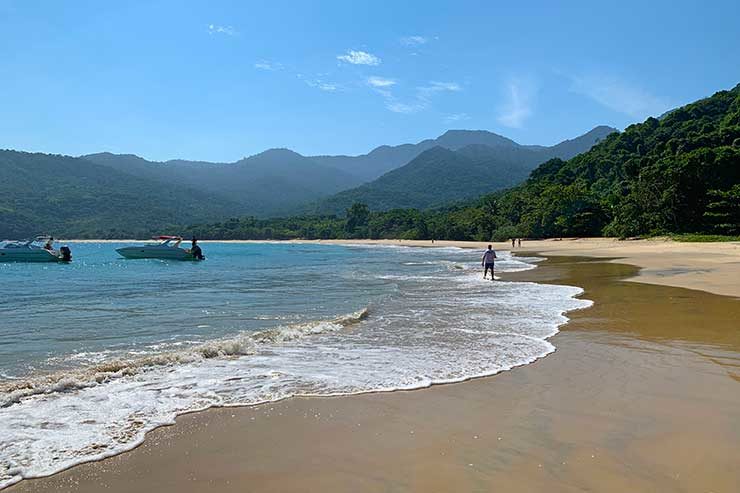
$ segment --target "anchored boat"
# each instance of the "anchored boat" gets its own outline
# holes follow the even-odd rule
[[[128,259],[151,259],[174,260],[202,260],[202,254],[198,257],[189,250],[179,247],[184,238],[177,236],[158,236],[151,239],[160,241],[157,243],[152,243],[143,245],[124,247],[116,249],[119,254]]]
[[[19,240],[7,241],[0,243],[0,262],[68,262],[72,260],[71,251],[66,245],[57,250],[53,246],[53,237],[49,236],[38,236],[29,240]]]

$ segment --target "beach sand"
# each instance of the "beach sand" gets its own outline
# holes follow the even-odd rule
[[[563,283],[585,287],[585,297],[596,302],[592,308],[570,313],[571,321],[552,340],[558,351],[532,364],[488,378],[416,391],[329,398],[303,398],[246,408],[221,408],[179,417],[176,425],[154,430],[137,450],[103,461],[85,464],[48,478],[24,481],[8,490],[14,492],[68,491],[73,492],[216,492],[345,492],[492,492],[626,492],[740,492],[740,300],[695,290],[621,281],[638,275],[636,266],[572,257],[553,257],[536,270],[507,275],[507,279]],[[726,268],[704,264],[706,284],[726,289],[710,279]],[[605,246],[604,256],[613,257],[615,246]],[[562,255],[566,249],[557,244],[552,247]]]
[[[545,240],[525,240],[522,246],[513,249],[516,253],[552,256],[584,256],[607,259],[640,267],[639,275],[629,280],[654,284],[695,289],[728,296],[740,297],[740,242],[693,243],[678,242],[663,238],[632,240],[620,240],[613,238],[566,238]],[[428,240],[285,240],[280,243],[361,244],[431,247],[452,247],[485,249],[488,242],[454,241],[438,240],[433,243]],[[140,242],[144,240],[67,240],[72,243],[129,242]],[[493,243],[495,250],[512,250],[510,242]],[[226,243],[265,243],[260,240],[227,240]],[[212,240],[200,240],[201,244],[207,245]]]
[[[740,242],[719,242],[713,243],[691,242],[678,242],[662,238],[634,240],[620,240],[613,238],[566,238],[559,240],[525,240],[521,247],[511,248],[511,242],[493,243],[495,249],[510,250],[522,255],[567,256],[582,256],[611,259],[615,262],[624,263],[640,267],[640,272],[629,280],[646,283],[695,289],[728,296],[740,297]],[[318,242],[336,244],[359,243],[435,247],[448,246],[485,249],[487,242],[450,241],[388,240],[322,240]]]

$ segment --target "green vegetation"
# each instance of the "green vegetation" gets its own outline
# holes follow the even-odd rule
[[[179,185],[202,191],[218,197],[235,205],[227,215],[248,214],[259,216],[274,216],[294,213],[301,205],[330,195],[358,184],[361,180],[342,171],[315,163],[310,159],[287,149],[271,149],[233,163],[214,163],[177,160],[162,163],[148,161],[133,155],[117,155],[106,153],[83,156],[86,160],[144,179],[158,182],[161,186]]]
[[[168,232],[217,239],[376,238],[478,240],[606,235],[619,237],[672,235],[685,241],[737,239],[740,234],[740,85],[732,89],[629,127],[623,133],[612,133],[586,152],[566,161],[554,157],[534,169],[523,184],[460,204],[431,210],[400,208],[380,212],[358,194],[337,213],[272,219],[236,218],[214,223],[219,218],[237,215],[246,202],[269,195],[276,200],[281,197],[272,184],[255,178],[256,189],[244,198],[240,179],[253,179],[257,168],[296,178],[295,186],[335,186],[336,173],[315,174],[311,182],[297,171],[307,165],[304,157],[282,150],[270,151],[233,165],[190,163],[184,178],[166,186],[156,177],[125,173],[137,166],[148,173],[162,171],[148,163],[128,162],[117,169],[101,161],[111,156],[97,156],[95,160],[8,151],[0,151],[0,237],[25,236],[42,232],[77,237],[118,238]],[[424,207],[437,207],[460,196],[468,188],[464,183],[487,175],[492,147],[485,145],[469,145],[468,140],[482,136],[463,132],[444,134],[464,146],[455,151],[440,147],[430,148],[413,161],[375,181],[385,183],[389,207],[407,200],[424,201]],[[532,148],[502,141],[496,160],[507,152],[513,167],[522,152],[568,147],[570,153],[580,144],[578,138],[550,148]],[[229,192],[226,196],[198,190],[197,180],[205,176]],[[306,193],[286,185],[277,187],[303,199],[318,189]],[[517,180],[515,176],[508,176],[507,187]],[[441,195],[444,200],[428,201],[433,195]]]
[[[188,232],[204,238],[244,238],[267,239],[305,238],[394,238],[474,240],[505,239],[512,237],[616,236],[621,237],[681,234],[676,238],[703,238],[736,237],[740,230],[740,89],[740,85],[731,90],[718,92],[711,97],[672,111],[660,119],[650,118],[643,123],[630,126],[624,132],[611,134],[590,150],[567,161],[552,158],[534,170],[526,182],[514,188],[488,195],[468,204],[432,211],[410,209],[373,212],[364,204],[351,205],[346,218],[328,215],[269,220],[233,219],[224,223],[191,227]]]
[[[492,133],[479,131],[450,131],[434,141],[424,141],[415,147],[420,148],[434,143],[434,147],[428,148],[404,165],[390,171],[371,182],[338,193],[304,210],[320,214],[342,214],[354,203],[365,203],[373,211],[383,211],[399,208],[413,208],[424,209],[437,207],[463,200],[471,200],[484,194],[521,184],[537,165],[555,157],[566,159],[588,150],[595,144],[616,130],[610,127],[600,126],[585,134],[551,147],[525,146]]]
[[[543,164],[533,172],[527,182],[496,198],[496,214],[491,218],[497,229],[506,226],[516,226],[522,236],[542,237],[565,236],[617,236],[658,235],[672,233],[692,233],[737,234],[740,221],[738,203],[740,176],[740,85],[731,90],[719,92],[711,97],[672,111],[661,119],[650,118],[641,124],[632,125],[619,134],[613,134],[587,152],[565,162],[555,159]]]
[[[37,153],[26,153],[0,150],[0,239],[29,237],[41,233],[80,238],[101,238],[146,237],[186,221],[194,222],[213,221],[234,210],[235,205],[223,199],[183,186],[165,185],[133,176],[77,158]]]
[[[740,236],[711,235],[703,234],[679,234],[675,235],[671,235],[670,238],[675,241],[686,242],[736,242],[740,241]]]

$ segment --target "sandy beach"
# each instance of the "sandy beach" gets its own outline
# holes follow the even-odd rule
[[[521,247],[515,247],[513,251],[524,255],[563,256],[581,256],[606,259],[639,267],[638,274],[628,280],[654,284],[700,290],[722,295],[740,297],[740,242],[697,243],[672,241],[668,239],[619,240],[614,238],[565,238],[560,240],[544,240],[524,241]],[[324,243],[364,243],[415,246],[449,246],[484,249],[488,243],[482,242],[452,241],[382,240],[323,240]],[[509,242],[493,243],[495,249],[512,250]]]
[[[22,481],[7,491],[133,492],[156,491],[268,491],[365,491],[369,492],[522,491],[574,492],[671,491],[732,492],[740,490],[740,386],[740,244],[689,244],[648,240],[627,242],[605,239],[527,242],[518,250],[529,256],[538,252],[549,258],[535,270],[507,275],[505,279],[576,285],[585,288],[584,297],[595,301],[594,307],[569,314],[571,320],[552,340],[558,351],[534,363],[491,377],[415,391],[328,398],[302,398],[246,408],[221,408],[179,417],[177,425],[156,429],[138,449],[100,462],[84,464],[48,478]],[[482,247],[478,244],[437,241],[434,246]],[[389,242],[395,245],[431,246],[429,242]]]
[[[608,259],[612,261],[636,266],[640,268],[638,275],[629,280],[646,283],[695,289],[728,296],[740,297],[740,246],[740,242],[696,243],[678,242],[667,239],[620,240],[613,238],[565,238],[560,240],[528,240],[512,250],[521,254],[551,256],[582,256]],[[426,240],[286,240],[295,243],[356,244],[366,244],[429,247],[452,247],[486,249],[487,242],[479,242],[438,240],[434,242]],[[66,240],[75,243],[91,243],[114,242],[137,243],[145,240]],[[495,249],[506,250],[512,249],[509,242],[493,243]],[[228,240],[224,243],[264,243],[257,240]],[[208,244],[213,240],[200,240],[201,244]]]

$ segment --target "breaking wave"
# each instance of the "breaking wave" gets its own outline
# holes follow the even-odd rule
[[[369,311],[367,307],[361,310],[329,320],[290,325],[256,332],[244,332],[234,337],[208,341],[186,349],[130,358],[118,358],[81,369],[67,370],[29,379],[15,379],[0,384],[0,407],[6,407],[19,402],[24,398],[36,395],[75,390],[106,383],[119,378],[131,376],[155,367],[190,364],[207,359],[250,355],[256,352],[255,344],[277,343],[291,341],[311,335],[342,330],[367,318]]]

